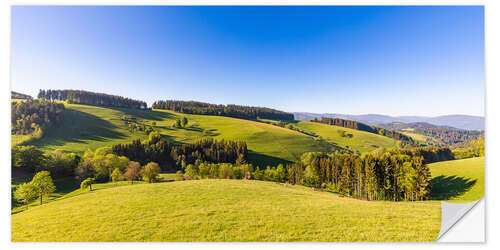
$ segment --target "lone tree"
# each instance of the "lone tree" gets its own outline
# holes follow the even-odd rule
[[[38,190],[38,192],[40,199],[40,204],[43,204],[43,197],[44,195],[48,196],[50,194],[55,191],[56,188],[51,177],[49,172],[47,171],[39,171],[33,178],[31,182]]]
[[[82,189],[86,189],[88,186],[91,192],[92,190],[92,185],[94,182],[94,178],[89,178],[85,179],[85,180],[81,182],[80,187]]]
[[[161,170],[158,164],[154,162],[149,162],[144,168],[142,171],[142,175],[143,179],[149,183],[156,182],[158,178],[158,176]]]
[[[182,127],[185,127],[188,123],[188,119],[185,117],[183,117],[181,121]]]
[[[175,127],[180,128],[182,127],[181,120],[177,119],[179,120],[176,120]]]
[[[141,175],[141,168],[140,163],[133,161],[131,161],[127,167],[124,175],[125,179],[129,180],[133,185],[133,181],[139,179]]]
[[[111,174],[111,177],[113,182],[117,182],[123,180],[124,178],[124,177],[122,173],[119,168],[115,168]]]
[[[38,188],[32,184],[30,183],[26,183],[19,185],[14,193],[14,198],[19,201],[25,204],[26,204],[26,209],[28,209],[28,204],[32,201],[38,198],[39,192]]]

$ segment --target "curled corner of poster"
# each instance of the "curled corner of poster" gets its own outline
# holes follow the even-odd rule
[[[480,243],[485,241],[485,230],[484,209],[484,198],[474,202],[461,204],[444,202],[441,203],[442,216],[440,233],[437,238],[437,242],[471,242]]]

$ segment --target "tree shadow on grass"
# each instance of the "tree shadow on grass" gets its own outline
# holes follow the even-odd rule
[[[249,163],[250,163],[255,166],[259,166],[261,170],[262,169],[265,169],[266,166],[276,166],[279,164],[290,164],[293,162],[284,159],[259,153],[249,150]]]
[[[128,135],[116,130],[120,128],[119,127],[106,120],[104,120],[92,114],[75,110],[67,109],[64,115],[64,123],[58,126],[48,129],[41,140],[37,141],[33,144],[40,147],[49,146],[61,146],[67,143],[84,143],[84,140],[103,141],[110,139],[120,139],[128,137]]]
[[[431,179],[431,183],[432,187],[431,194],[432,199],[439,200],[448,200],[455,197],[462,195],[468,191],[476,184],[477,180],[471,180],[470,178],[466,178],[454,176],[445,176],[441,175]]]

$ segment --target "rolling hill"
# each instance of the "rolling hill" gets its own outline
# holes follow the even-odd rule
[[[299,122],[294,125],[304,130],[310,131],[320,136],[326,140],[318,140],[311,136],[292,130],[256,121],[220,116],[198,115],[185,114],[164,110],[146,110],[104,107],[65,103],[64,123],[60,126],[48,129],[41,140],[30,143],[46,151],[52,151],[58,149],[81,153],[88,149],[94,150],[101,147],[122,143],[129,143],[133,140],[147,138],[147,134],[141,131],[131,132],[122,117],[132,118],[139,125],[153,126],[159,133],[173,141],[179,143],[191,142],[206,137],[247,142],[251,162],[258,165],[274,165],[278,163],[296,161],[303,152],[328,152],[340,148],[347,148],[354,151],[366,152],[382,147],[395,147],[398,142],[390,138],[352,129],[308,122]],[[188,126],[184,128],[172,128],[176,120],[183,117],[188,118]],[[22,136],[13,135],[12,140],[14,144],[22,140]],[[342,131],[351,134],[352,138],[343,137],[338,133]]]
[[[164,136],[177,143],[191,142],[204,137],[210,137],[216,139],[241,140],[247,142],[251,161],[259,165],[272,164],[297,160],[303,152],[318,151],[324,152],[330,151],[336,147],[326,142],[317,141],[312,137],[295,131],[259,122],[235,118],[216,116],[182,114],[164,110],[146,110],[102,107],[76,104],[65,104],[66,109],[64,121],[61,126],[49,129],[40,140],[31,143],[46,151],[52,151],[58,149],[81,153],[88,149],[94,150],[100,147],[109,146],[120,143],[129,143],[133,140],[147,138],[146,133],[140,131],[136,132],[130,132],[126,123],[121,119],[125,116],[134,118],[137,123],[152,126]],[[188,118],[189,122],[187,128],[171,128],[176,120],[183,117]],[[17,136],[13,136],[12,141],[18,140]]]
[[[354,151],[365,152],[373,151],[378,148],[392,148],[397,147],[398,141],[391,138],[367,132],[348,128],[320,123],[300,121],[292,125],[306,131],[311,132],[320,136],[328,142],[335,144],[343,148],[347,148]]]
[[[122,186],[89,192],[43,205],[12,215],[12,241],[211,241],[434,241],[440,229],[440,203],[436,201],[416,202],[370,202],[347,198],[340,198],[335,194],[317,191],[301,186],[286,186],[270,182],[235,180],[199,180]]]
[[[446,161],[429,164],[429,167],[431,171],[432,178],[431,182],[432,186],[432,193],[433,199],[444,200],[456,202],[470,202],[478,200],[484,196],[485,170],[485,157],[476,157],[478,158],[473,158],[458,160]]]

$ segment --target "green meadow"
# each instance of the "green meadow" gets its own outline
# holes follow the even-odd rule
[[[260,122],[228,117],[184,114],[163,110],[141,110],[121,108],[112,108],[73,104],[65,104],[66,109],[64,121],[61,126],[47,130],[42,139],[30,143],[46,151],[52,151],[58,149],[81,153],[88,149],[94,150],[100,147],[111,146],[120,143],[129,143],[135,139],[147,139],[146,133],[140,131],[130,132],[126,124],[121,118],[125,116],[137,118],[138,124],[153,126],[159,133],[177,143],[191,142],[203,138],[226,139],[246,142],[250,153],[250,158],[253,163],[261,165],[268,164],[272,165],[281,162],[297,161],[302,153],[314,151],[327,152],[337,147],[333,144],[323,141],[316,140],[312,137],[299,132]],[[176,120],[183,117],[188,118],[189,122],[186,128],[171,128]],[[12,135],[13,143],[22,140],[22,136]]]
[[[306,122],[302,121],[292,125],[308,132],[312,132],[320,136],[328,142],[335,144],[343,148],[347,148],[354,151],[358,151],[362,153],[372,151],[378,148],[392,148],[397,147],[398,143],[397,141],[391,138],[367,132],[348,128],[313,122]],[[349,134],[353,136],[341,136]]]
[[[472,202],[480,199],[484,196],[485,184],[485,161],[484,157],[473,158],[440,162],[429,164],[432,177],[431,181],[432,187],[432,195],[433,199],[441,200],[445,200],[453,202]]]
[[[27,211],[12,215],[12,241],[211,241],[434,241],[440,229],[440,205],[438,201],[415,202],[365,201],[349,198],[341,198],[332,193],[317,191],[301,186],[286,186],[271,182],[236,180],[198,180],[196,181],[177,181],[164,183],[131,185],[106,188],[84,193],[32,208]]]
[[[73,177],[54,179],[57,190],[46,199],[46,204],[38,205],[38,201],[30,202],[28,210],[25,205],[12,208],[12,241],[371,241],[434,241],[439,233],[441,220],[440,200],[456,202],[470,202],[481,198],[484,193],[484,157],[429,164],[432,176],[432,200],[418,202],[366,201],[344,197],[325,191],[318,191],[299,185],[294,186],[261,181],[219,179],[187,181],[174,181],[176,174],[161,173],[161,183],[149,184],[142,181],[134,182],[101,183],[92,185],[93,191],[81,190]],[[393,148],[398,146],[398,142],[390,138],[358,130],[312,122],[295,122],[291,124],[305,133],[261,122],[220,116],[192,115],[163,110],[143,110],[99,107],[86,105],[66,104],[65,119],[61,126],[47,130],[42,139],[30,143],[45,151],[64,150],[78,153],[120,143],[129,143],[135,139],[144,139],[148,137],[144,131],[131,132],[123,117],[133,117],[136,124],[150,126],[174,143],[188,143],[204,138],[224,139],[247,142],[251,162],[262,166],[298,160],[302,152],[330,152],[338,147],[364,153],[380,148]],[[13,169],[12,187],[30,180],[33,176]],[[183,128],[172,127],[176,120],[184,117],[188,118],[188,125]],[[12,144],[20,143],[27,137],[12,135]]]

